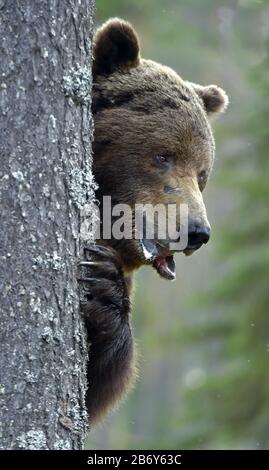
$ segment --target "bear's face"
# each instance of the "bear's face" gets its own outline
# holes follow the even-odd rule
[[[224,110],[228,102],[226,95],[223,91],[214,85],[203,87],[183,80],[171,69],[149,60],[140,59],[138,39],[131,25],[115,18],[106,23],[97,32],[95,40],[94,61],[93,111],[95,120],[94,171],[99,188],[97,195],[100,201],[104,195],[111,195],[113,204],[128,204],[134,210],[135,204],[150,204],[154,207],[161,203],[166,207],[170,204],[176,208],[176,217],[175,230],[180,226],[180,208],[184,203],[188,205],[189,243],[183,253],[190,254],[208,241],[210,228],[202,195],[211,171],[214,159],[214,141],[208,117]],[[126,240],[113,240],[109,243],[121,253],[126,270],[132,270],[144,264],[152,264],[162,276],[172,280],[175,276],[175,267],[170,242],[177,238],[170,233],[160,239],[156,237],[150,241],[146,238]],[[167,212],[159,215],[167,220]]]

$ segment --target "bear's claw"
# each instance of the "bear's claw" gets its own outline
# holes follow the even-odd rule
[[[98,255],[104,258],[108,258],[109,260],[114,262],[115,264],[120,266],[120,259],[119,255],[114,249],[103,246],[97,245],[93,245],[89,247],[84,247],[84,251],[83,249],[85,259],[88,260],[88,255],[86,254],[90,254],[90,256],[94,256]]]
[[[87,314],[91,308],[89,301],[93,300],[100,305],[116,305],[120,310],[128,297],[126,289],[126,284],[120,262],[120,258],[114,249],[95,245],[84,249],[84,255],[88,256],[85,260],[80,261],[78,264],[79,271],[78,282],[84,285],[81,290],[81,304],[82,312]],[[93,258],[89,261],[89,255]]]

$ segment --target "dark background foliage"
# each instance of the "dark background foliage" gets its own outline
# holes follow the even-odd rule
[[[269,160],[268,104],[269,94],[269,1],[243,0],[169,0],[165,2],[161,0],[97,0],[97,22],[101,22],[112,16],[120,16],[132,22],[141,38],[143,56],[166,64],[174,68],[183,78],[203,84],[217,83],[229,93],[231,103],[228,112],[214,124],[217,145],[216,164],[206,195],[209,217],[213,230],[212,242],[190,258],[177,257],[177,280],[173,283],[164,282],[152,271],[145,269],[138,274],[133,319],[140,357],[140,377],[133,392],[117,412],[101,427],[89,436],[88,448],[163,449],[268,449],[269,443],[269,307],[268,271],[269,267],[269,223],[268,212],[269,184],[268,178]]]

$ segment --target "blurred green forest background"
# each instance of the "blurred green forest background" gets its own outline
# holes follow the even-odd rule
[[[226,90],[230,98],[230,105],[226,114],[218,119],[214,125],[217,147],[215,168],[205,195],[209,217],[213,230],[211,242],[191,257],[177,256],[177,280],[173,283],[166,282],[150,269],[144,269],[137,275],[133,317],[134,330],[140,355],[140,376],[134,389],[124,404],[101,427],[89,434],[87,448],[100,449],[269,449],[269,443],[269,243],[269,173],[269,0],[166,0],[97,0],[97,25],[112,16],[122,17],[132,22],[140,36],[143,56],[171,66],[185,79],[203,84],[217,83]]]

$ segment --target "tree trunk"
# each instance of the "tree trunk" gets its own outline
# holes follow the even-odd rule
[[[1,252],[0,256],[1,312],[0,407],[1,419],[0,440],[2,449],[82,449],[86,430],[86,413],[84,408],[86,351],[85,334],[78,307],[77,282],[77,263],[80,247],[80,210],[84,203],[93,199],[93,188],[91,179],[91,149],[92,123],[90,111],[91,83],[91,45],[94,5],[94,0],[0,0],[0,75],[1,156],[0,179],[1,217],[0,238]]]

